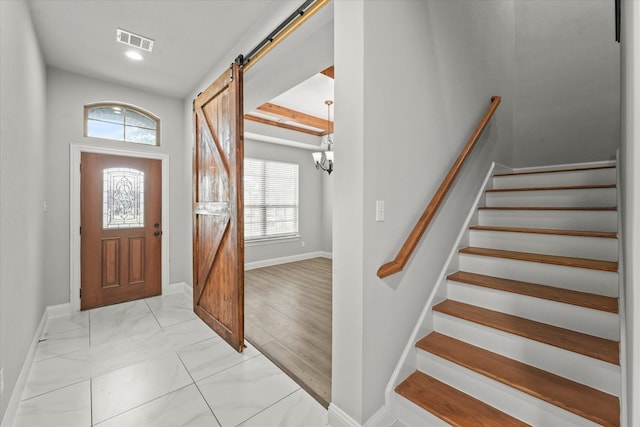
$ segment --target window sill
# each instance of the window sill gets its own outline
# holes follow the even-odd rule
[[[245,247],[265,245],[272,244],[293,242],[294,241],[300,240],[300,234],[288,236],[254,239],[245,241]]]

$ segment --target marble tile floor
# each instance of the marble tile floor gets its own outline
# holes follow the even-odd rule
[[[50,319],[44,329],[16,416],[14,427],[209,427],[213,426],[272,427],[320,427],[326,425],[327,411],[255,348],[248,346],[242,355],[236,352],[206,326],[192,311],[190,298],[180,293],[139,300]]]

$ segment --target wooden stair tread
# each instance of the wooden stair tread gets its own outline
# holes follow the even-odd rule
[[[618,272],[618,262],[581,258],[569,257],[553,255],[514,251],[473,247],[467,247],[459,250],[460,253],[473,255],[486,256],[516,260],[529,262],[533,262],[556,265],[589,269],[611,272]]]
[[[433,307],[435,311],[489,327],[574,352],[619,366],[619,343],[611,340],[605,339],[523,318],[451,300],[446,300]]]
[[[617,211],[617,207],[582,207],[578,206],[574,207],[566,207],[550,206],[546,207],[542,206],[535,207],[531,206],[505,206],[497,207],[481,206],[477,208],[480,210],[531,210],[540,211],[544,210],[559,211]]]
[[[587,308],[618,314],[618,299],[610,297],[589,293],[565,289],[544,285],[508,279],[461,271],[446,276],[448,280],[489,288],[512,293],[534,297]]]
[[[583,168],[566,168],[546,170],[528,171],[516,172],[502,173],[498,173],[494,174],[494,177],[509,176],[525,175],[538,174],[551,173],[574,172],[593,170],[606,169],[616,168],[616,165],[607,165],[605,166],[595,166]]]
[[[502,426],[524,426],[528,425],[442,382],[420,371],[416,371],[396,387],[396,392],[451,425],[463,427],[480,426],[492,427],[497,425]]]
[[[617,397],[567,379],[551,373],[435,332],[433,332],[419,341],[416,345],[418,348],[465,367],[528,394],[595,422],[608,426],[619,426],[619,401]]]
[[[601,189],[616,188],[616,184],[605,184],[603,185],[592,185],[570,186],[560,186],[538,187],[509,188],[499,189],[487,189],[486,192],[489,193],[504,192],[527,191],[542,191],[565,190],[573,190],[596,189]]]
[[[587,237],[608,238],[617,238],[617,232],[586,231],[553,229],[530,228],[520,227],[490,226],[482,225],[474,225],[469,227],[471,230],[509,232],[520,233],[543,234],[568,236]]]

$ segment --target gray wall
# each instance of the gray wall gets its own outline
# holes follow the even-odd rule
[[[541,1],[537,0],[517,0],[515,4],[515,41],[514,162],[512,166],[530,166],[604,160],[613,159],[620,142],[620,109],[619,46],[614,40],[614,8],[611,0],[576,1],[570,0]]]
[[[325,234],[331,235],[331,230],[325,230],[324,212],[323,205],[324,201],[323,180],[325,173],[316,170],[309,150],[295,148],[249,140],[245,140],[245,157],[281,161],[299,164],[299,229],[300,239],[267,244],[247,244],[245,248],[245,262],[248,263],[321,251],[326,252],[327,248],[324,244]]]
[[[82,76],[57,69],[49,68],[47,83],[47,151],[46,199],[49,206],[47,215],[45,236],[46,248],[45,268],[47,273],[46,301],[49,305],[69,302],[69,210],[70,206],[69,181],[69,144],[81,144],[169,154],[170,158],[170,225],[169,247],[170,255],[170,283],[180,282],[190,275],[191,263],[186,257],[184,248],[190,246],[190,213],[183,208],[190,207],[191,194],[185,189],[182,175],[185,159],[184,123],[182,117],[182,101]],[[144,146],[83,136],[84,105],[101,101],[116,101],[138,106],[159,116],[161,120],[161,147]]]
[[[14,388],[28,350],[47,304],[44,263],[45,217],[42,206],[45,199],[45,162],[48,142],[45,136],[46,109],[45,68],[25,1],[0,1],[0,250],[0,367],[4,369],[5,388],[0,404],[0,419],[4,415],[9,399]]]
[[[336,154],[345,169],[335,173],[334,200],[334,323],[333,360],[333,403],[357,421],[366,422],[384,402],[384,388],[449,251],[474,189],[490,158],[510,166],[522,166],[612,159],[619,142],[619,48],[613,41],[613,7],[610,1],[449,1],[335,2],[336,139],[349,141],[348,145],[336,145]],[[486,143],[495,144],[476,154],[477,164],[468,169],[432,225],[403,273],[381,281],[374,274],[381,264],[392,259],[481,115],[491,95],[504,96]],[[375,200],[386,201],[386,222],[374,222]]]
[[[370,418],[384,403],[385,387],[441,269],[492,159],[509,163],[512,156],[508,144],[511,140],[513,21],[513,3],[499,1],[384,1],[374,2],[352,1],[335,3],[336,113],[336,139],[349,142],[336,145],[336,155],[342,167],[335,172],[334,192],[333,291],[334,311],[332,403],[360,423]],[[381,280],[375,275],[379,266],[393,258],[488,106],[492,95],[502,95],[504,100],[479,150],[475,153],[476,163],[466,169],[455,189],[455,196],[449,198],[403,273]],[[385,222],[375,222],[375,200],[384,200],[386,205]]]

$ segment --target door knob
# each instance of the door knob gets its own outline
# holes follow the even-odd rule
[[[154,236],[159,236],[163,233],[160,231],[155,231],[154,234]]]
[[[159,223],[154,223],[154,228],[157,228],[161,225]]]

